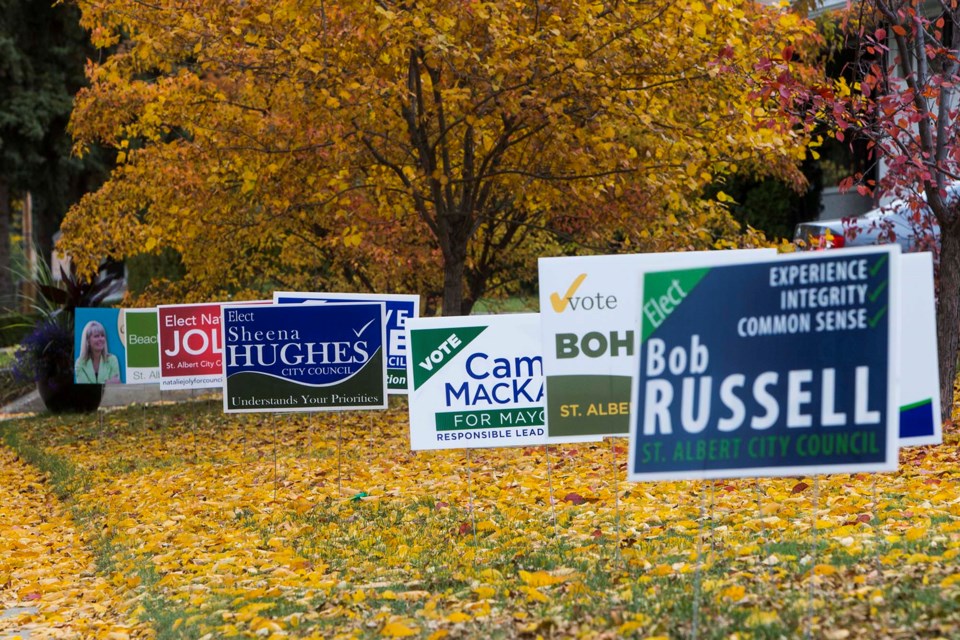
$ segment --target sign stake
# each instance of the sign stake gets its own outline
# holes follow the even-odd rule
[[[552,477],[550,453],[550,445],[544,445],[547,467],[548,491],[554,534],[554,539],[558,538],[557,518],[556,511],[556,505],[554,497]]]
[[[819,507],[819,473],[814,478],[813,507],[812,546],[812,556],[808,579],[808,600],[807,623],[805,631],[805,638],[808,639],[812,636],[812,629],[814,610],[815,584],[815,569],[817,565],[818,549],[818,535],[817,522]]]
[[[882,579],[882,564],[880,558],[880,545],[882,538],[882,534],[880,526],[878,493],[877,484],[877,474],[872,474],[872,512],[874,525],[873,527],[875,539],[875,551],[874,555],[875,569],[878,575],[878,579]]]
[[[755,500],[757,511],[757,517],[759,524],[760,545],[761,553],[761,562],[765,568],[764,571],[766,584],[772,584],[771,575],[771,570],[766,563],[767,539],[764,520],[763,522],[761,491],[759,477],[754,483]]]
[[[703,490],[703,483],[701,482],[699,487],[700,501],[696,550],[696,561],[694,577],[694,597],[692,607],[692,615],[691,640],[697,640],[699,624],[702,576],[703,539],[704,531],[704,522],[706,515],[706,496]]]
[[[710,547],[711,552],[713,552],[715,543],[715,530],[716,526],[715,509],[716,494],[715,490],[716,484],[716,480],[710,480],[710,507],[709,511],[710,531],[711,536]]]
[[[343,494],[342,487],[342,436],[343,416],[343,412],[338,412],[338,442],[337,446],[338,454],[338,499],[342,498]]]
[[[619,482],[616,450],[613,438],[609,438],[612,463],[613,485],[615,512],[615,557],[617,562],[624,564],[620,549],[621,539],[621,527],[619,497]]]
[[[277,503],[278,483],[278,469],[277,446],[277,414],[273,413],[273,446],[274,468],[274,503]]]
[[[164,394],[161,381],[161,386],[159,390],[159,403],[161,412],[162,420],[162,426],[165,427],[167,426],[167,422],[164,401]]]
[[[246,459],[247,455],[247,438],[246,419],[240,424],[241,432],[242,452],[242,456],[241,461]]]
[[[467,452],[466,459],[468,482],[469,509],[471,517],[471,525],[473,533],[475,551],[474,552],[474,563],[476,566],[476,557],[479,549],[474,502],[472,476],[472,468],[471,455],[472,449],[467,448]]]

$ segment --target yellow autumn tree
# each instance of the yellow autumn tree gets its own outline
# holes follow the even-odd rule
[[[63,246],[88,270],[106,254],[123,257],[170,247],[181,253],[187,274],[182,290],[197,298],[238,290],[311,287],[416,290],[441,297],[445,314],[467,313],[480,295],[533,265],[536,255],[578,245],[621,248],[715,246],[730,240],[731,222],[720,202],[702,200],[702,188],[737,170],[771,174],[797,182],[805,141],[771,113],[755,91],[768,68],[758,59],[797,60],[814,38],[811,26],[790,12],[741,0],[621,2],[431,0],[419,3],[300,0],[78,2],[95,44],[111,52],[88,69],[91,85],[78,98],[71,123],[79,152],[95,141],[119,151],[119,166],[105,185],[70,211]]]

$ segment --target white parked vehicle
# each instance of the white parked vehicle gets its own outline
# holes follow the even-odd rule
[[[869,211],[859,216],[832,220],[805,222],[796,225],[793,242],[803,249],[817,249],[895,243],[899,243],[903,251],[932,251],[937,255],[939,248],[940,230],[934,215],[925,205],[915,207],[902,200],[896,200],[889,204]],[[955,184],[950,187],[949,195],[955,197],[960,196],[960,184]]]

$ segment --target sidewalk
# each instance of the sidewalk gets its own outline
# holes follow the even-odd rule
[[[212,389],[186,390],[166,390],[161,393],[159,383],[139,385],[106,385],[100,408],[126,406],[132,404],[146,404],[175,401],[183,401],[211,393]],[[13,414],[36,413],[44,412],[45,408],[38,392],[34,390],[26,395],[0,408],[0,420]]]

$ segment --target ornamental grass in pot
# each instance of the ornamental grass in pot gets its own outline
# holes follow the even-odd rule
[[[32,304],[36,319],[31,330],[21,341],[15,354],[14,374],[19,380],[35,382],[39,394],[47,409],[53,413],[84,412],[94,411],[99,407],[103,394],[103,384],[76,384],[74,376],[74,320],[76,308],[97,307],[122,288],[122,281],[119,275],[102,266],[95,279],[81,280],[71,266],[69,272],[61,266],[59,283],[54,282],[48,270],[41,272],[35,283],[39,298]]]

